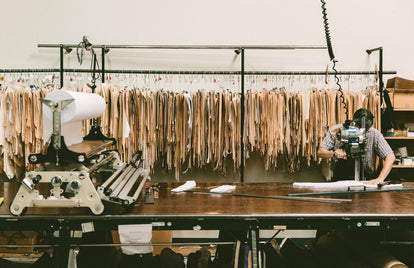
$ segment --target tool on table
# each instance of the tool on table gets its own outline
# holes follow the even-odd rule
[[[381,188],[385,186],[390,184],[390,182],[389,181],[385,181],[377,184],[378,188]]]
[[[145,189],[145,194],[144,203],[147,204],[154,204],[154,192],[152,187],[151,186],[147,186]]]
[[[301,197],[279,196],[267,196],[248,194],[227,193],[213,192],[200,191],[190,190],[186,190],[182,192],[185,192],[199,194],[221,195],[230,196],[245,197],[256,198],[277,199],[285,200],[300,201],[316,202],[325,203],[329,203],[338,204],[344,202],[352,202],[352,199],[344,199],[322,198]]]

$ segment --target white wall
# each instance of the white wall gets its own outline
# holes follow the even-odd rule
[[[111,1],[85,0],[60,1],[52,0],[26,1],[22,0],[2,0],[0,23],[0,68],[57,68],[59,64],[58,49],[38,49],[37,43],[78,43],[85,34],[93,44],[154,44],[269,45],[325,45],[320,0],[212,0],[208,1],[188,0],[167,1],[157,0],[148,1],[126,0]],[[414,49],[413,21],[414,1],[408,0],[381,1],[375,0],[357,1],[327,0],[328,17],[334,49],[339,71],[358,70],[374,70],[374,64],[378,62],[378,54],[366,55],[365,49],[384,46],[384,70],[397,70],[399,76],[414,79],[414,69],[410,67],[414,61]],[[238,70],[239,62],[232,51],[150,51],[112,50],[108,56],[107,68],[120,69],[138,69],[142,68],[196,70]],[[246,60],[247,70],[292,70],[317,71],[324,70],[329,60],[327,51],[248,51]],[[79,68],[72,51],[72,57],[66,55],[66,67]]]

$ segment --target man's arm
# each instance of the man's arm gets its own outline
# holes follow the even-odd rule
[[[343,125],[336,125],[329,130],[326,136],[320,145],[318,149],[317,155],[319,158],[326,159],[334,157],[340,159],[346,159],[347,157],[345,150],[341,149],[336,149],[335,151],[331,151],[335,148],[336,139],[334,136],[333,132],[334,132],[339,129]]]
[[[331,151],[326,149],[322,147],[319,147],[317,154],[318,157],[324,159],[335,157],[339,159],[347,159],[347,155],[344,149],[338,149],[334,151]]]
[[[374,185],[383,182],[386,178],[390,172],[392,168],[392,166],[395,160],[395,156],[394,153],[391,153],[386,156],[386,157],[383,164],[383,167],[378,177],[375,179],[363,182],[366,184],[369,184]]]
[[[384,160],[383,165],[383,167],[378,177],[372,180],[366,181],[363,183],[370,184],[375,184],[373,185],[380,183],[384,181],[390,172],[392,168],[392,166],[395,160],[395,156],[390,146],[381,133],[377,130],[375,130],[374,135],[375,133],[375,138],[374,142],[373,147],[374,152],[382,159]]]

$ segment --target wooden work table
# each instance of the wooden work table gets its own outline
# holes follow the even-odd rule
[[[367,221],[375,221],[374,227],[388,229],[394,227],[400,228],[414,221],[414,191],[371,193],[357,193],[314,196],[311,197],[352,199],[352,202],[343,202],[339,204],[285,200],[189,193],[174,193],[170,191],[181,184],[160,184],[159,198],[155,200],[155,204],[143,204],[143,194],[135,205],[127,208],[109,203],[104,203],[106,209],[102,215],[93,215],[88,208],[28,208],[24,216],[12,216],[9,212],[9,206],[19,186],[17,183],[2,183],[0,190],[0,196],[4,196],[4,203],[0,208],[0,226],[5,226],[12,221],[15,227],[28,221],[41,225],[51,221],[69,222],[74,224],[71,228],[80,229],[80,222],[93,221],[98,228],[102,222],[105,228],[116,228],[117,224],[140,222],[157,222],[153,228],[166,229],[192,229],[195,223],[201,226],[206,223],[206,229],[214,229],[214,224],[222,226],[228,223],[233,229],[235,221],[240,226],[255,224],[263,228],[274,228],[281,225],[287,228],[317,228],[328,225],[350,228],[364,228]],[[311,192],[310,189],[293,187],[291,183],[247,183],[238,185],[234,193],[243,194],[269,196],[285,196],[290,193]],[[219,184],[204,184],[197,185],[196,191],[208,191]],[[404,183],[404,188],[414,188],[414,183]]]
[[[322,195],[321,198],[337,198],[352,199],[352,202],[343,202],[338,204],[272,199],[190,193],[174,193],[170,191],[181,184],[160,184],[159,198],[155,200],[155,204],[144,204],[142,195],[134,206],[127,208],[105,202],[105,212],[101,215],[93,215],[88,208],[29,208],[24,216],[12,216],[9,212],[9,206],[19,186],[17,183],[2,183],[0,189],[0,195],[5,197],[4,203],[0,208],[0,230],[12,230],[59,231],[59,237],[55,246],[56,267],[67,267],[69,248],[74,247],[73,240],[70,235],[71,230],[82,230],[82,224],[93,223],[94,229],[102,231],[117,230],[119,224],[128,224],[151,223],[154,230],[244,230],[249,233],[249,241],[252,251],[252,259],[253,267],[258,267],[258,245],[260,229],[320,229],[333,228],[340,229],[385,231],[392,230],[412,230],[414,223],[414,191],[387,192],[377,193],[354,193],[334,195]],[[284,196],[288,194],[309,191],[303,188],[294,188],[291,183],[250,183],[248,184],[238,184],[234,193],[241,194],[272,196]],[[198,184],[197,191],[207,191],[218,184]],[[404,183],[404,188],[414,188],[414,183]]]

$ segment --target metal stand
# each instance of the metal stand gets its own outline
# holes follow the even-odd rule
[[[68,263],[70,247],[70,229],[67,223],[62,223],[59,228],[59,235],[58,242],[59,246],[55,248],[54,252],[55,268],[66,268],[68,267]]]
[[[73,102],[73,99],[64,100],[59,102],[54,102],[46,99],[42,99],[41,102],[47,106],[52,110],[53,116],[53,131],[50,140],[50,144],[47,149],[46,154],[38,153],[30,154],[28,159],[31,164],[36,164],[48,162],[55,163],[57,167],[61,165],[65,162],[83,163],[86,159],[86,155],[83,153],[77,153],[72,151],[68,149],[65,143],[64,138],[61,134],[61,111],[71,103]]]
[[[252,267],[255,268],[259,268],[259,252],[258,248],[259,238],[259,227],[257,226],[250,226],[249,231],[249,245],[251,250],[252,258]]]
[[[377,48],[365,50],[369,56],[372,52],[377,51],[379,51],[379,71],[378,69],[379,75],[379,83],[380,101],[380,106],[382,110],[383,102],[383,87],[384,89],[383,76],[384,72],[383,71],[383,47],[379,47]]]

